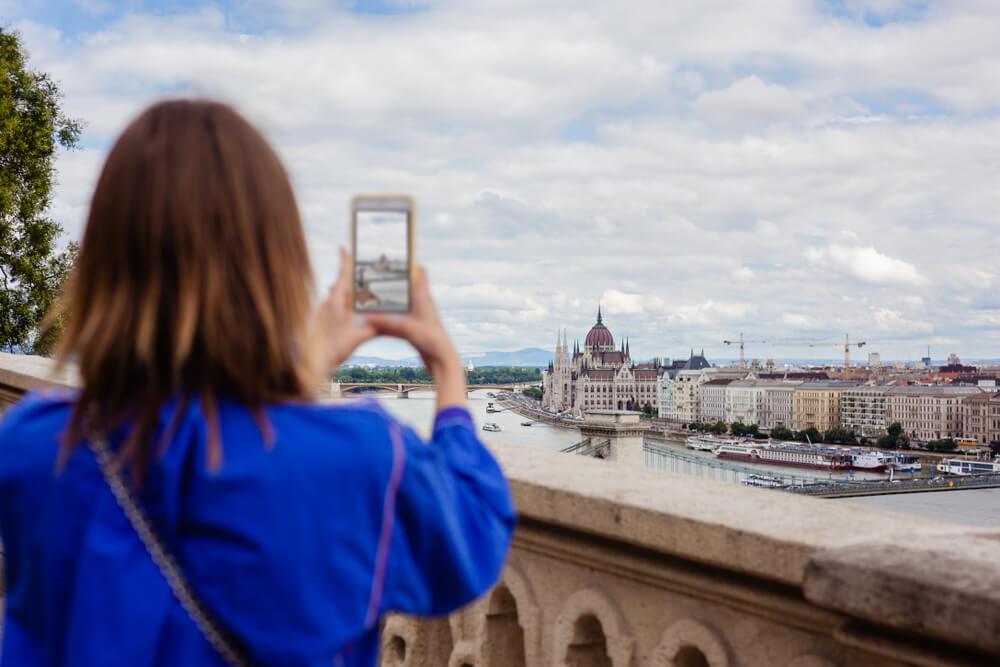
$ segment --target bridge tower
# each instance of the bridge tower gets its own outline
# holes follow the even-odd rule
[[[609,442],[609,452],[606,460],[619,462],[629,466],[645,468],[644,433],[650,427],[640,421],[640,412],[613,410],[594,410],[585,412],[584,421],[580,428],[582,437],[590,439],[593,445],[605,440]]]

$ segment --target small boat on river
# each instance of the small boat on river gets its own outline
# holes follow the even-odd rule
[[[482,431],[495,432],[500,432],[501,430],[500,426],[495,423],[485,423],[482,427]]]

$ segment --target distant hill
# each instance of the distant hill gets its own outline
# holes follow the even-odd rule
[[[545,367],[552,360],[553,352],[539,348],[525,348],[517,351],[492,351],[479,355],[467,355],[462,357],[467,365],[470,361],[475,367],[498,366]]]
[[[516,351],[491,351],[476,355],[463,355],[463,364],[471,363],[476,367],[508,367],[512,366],[527,367],[545,367],[552,358],[552,352],[539,348],[526,348]],[[353,356],[343,366],[414,367],[420,367],[422,363],[419,357],[411,357],[400,359],[389,359],[373,356]]]

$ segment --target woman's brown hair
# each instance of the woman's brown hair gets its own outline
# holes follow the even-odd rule
[[[161,408],[170,400],[202,399],[209,426],[209,465],[219,465],[222,455],[218,429],[218,401],[231,397],[259,413],[267,401],[307,398],[314,390],[306,342],[313,282],[306,245],[293,192],[285,169],[263,136],[232,108],[212,101],[174,100],[154,104],[128,126],[113,146],[96,186],[84,235],[66,296],[68,315],[59,350],[60,359],[77,358],[83,384],[64,441],[64,455],[94,432],[108,433],[128,422],[131,426],[120,452],[120,460],[140,481],[157,443],[150,442],[159,427]],[[168,425],[162,439],[165,443],[173,427]]]

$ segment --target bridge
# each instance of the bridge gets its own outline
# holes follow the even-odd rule
[[[330,381],[329,394],[323,393],[324,397],[335,398],[341,398],[350,393],[367,392],[395,392],[399,398],[408,398],[411,391],[436,391],[436,383],[399,383],[377,382],[338,382]],[[471,384],[467,386],[467,391],[485,390],[504,391],[519,393],[530,387],[542,387],[541,381],[519,383],[497,384]]]
[[[383,667],[567,667],[746,667],[759,664],[798,667],[872,667],[997,665],[1000,643],[1000,531],[895,514],[845,503],[729,484],[646,468],[642,430],[610,414],[602,422],[584,425],[592,445],[607,445],[607,457],[600,459],[513,445],[490,445],[509,478],[519,518],[510,556],[498,583],[480,599],[446,617],[422,619],[393,615],[381,626]],[[0,412],[31,388],[74,386],[73,376],[53,377],[50,360],[0,353]]]

